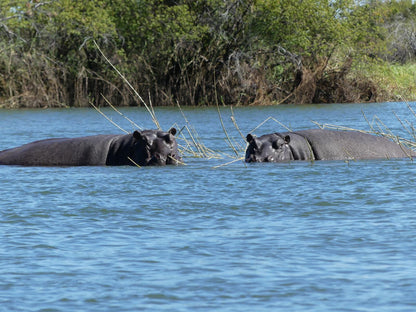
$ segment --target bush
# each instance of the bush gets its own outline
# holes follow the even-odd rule
[[[332,102],[359,100],[373,100],[378,87],[350,77],[352,59],[356,62],[369,56],[384,58],[388,41],[392,49],[391,59],[405,61],[411,59],[413,46],[412,14],[404,14],[415,7],[411,3],[406,6],[393,1],[388,3],[376,1],[365,3],[352,0],[335,1],[325,0],[314,1],[280,0],[204,0],[198,1],[142,0],[42,1],[2,0],[0,6],[0,105],[9,107],[86,106],[91,100],[97,105],[106,105],[106,98],[114,105],[138,105],[124,82],[104,59],[92,42],[97,42],[103,52],[144,98],[150,97],[154,105],[210,105],[218,103],[240,105],[254,104]],[[407,30],[399,41],[389,40],[382,26],[389,26]],[[396,16],[401,16],[404,29],[394,22]],[[362,90],[363,96],[350,96],[353,90]]]

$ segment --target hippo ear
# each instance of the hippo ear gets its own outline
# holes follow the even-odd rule
[[[140,132],[136,130],[136,131],[133,132],[133,136],[136,140],[140,140],[142,137],[141,133]]]
[[[173,135],[175,135],[177,132],[176,128],[172,127],[168,132]]]
[[[133,132],[133,137],[138,141],[142,141],[148,143],[148,141],[147,137],[140,132],[136,130],[136,131]]]
[[[170,132],[168,133],[164,136],[165,141],[168,143],[172,143],[174,141],[174,137],[173,136]]]
[[[252,134],[248,134],[246,137],[247,142],[250,143],[254,140],[254,136]]]
[[[290,143],[290,139],[291,140],[289,135],[286,135],[284,138],[286,144],[289,144]]]

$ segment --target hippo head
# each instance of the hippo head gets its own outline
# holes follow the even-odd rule
[[[133,134],[134,139],[136,140],[134,148],[134,155],[132,158],[136,163],[142,166],[153,165],[162,165],[177,164],[180,159],[177,143],[175,138],[176,128],[172,128],[167,132],[156,130],[151,130],[135,131]]]
[[[249,144],[246,151],[245,162],[280,162],[292,160],[293,156],[290,147],[289,148],[290,137],[286,136],[283,138],[276,133],[272,134],[264,135],[258,138],[253,135],[248,134],[246,138]]]

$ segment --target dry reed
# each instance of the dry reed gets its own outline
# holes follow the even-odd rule
[[[151,116],[152,120],[158,129],[161,129],[160,125],[155,115],[153,107],[148,105],[147,104],[140,95],[131,84],[125,77],[111,62],[102,51],[99,46],[94,39],[93,41],[97,49],[106,61],[116,72],[128,86],[133,93],[140,101],[145,107]]]
[[[128,131],[124,129],[112,120],[105,114],[96,106],[91,102],[93,101],[91,101],[89,102],[92,107],[106,119],[112,124],[122,131],[126,133],[130,133]]]
[[[238,134],[241,138],[244,144],[240,144],[236,139],[231,136],[224,123],[220,108],[218,102],[216,103],[218,115],[225,138],[228,145],[232,151],[232,155],[210,149],[202,142],[201,138],[195,128],[189,121],[178,102],[177,105],[186,124],[181,127],[175,122],[174,126],[180,129],[176,135],[179,151],[183,157],[187,157],[217,159],[231,158],[232,160],[220,165],[214,166],[215,169],[229,165],[244,160],[243,154],[247,146],[244,135],[241,131],[234,114],[232,105],[230,118]],[[311,121],[321,129],[333,129],[345,131],[357,131],[385,137],[407,147],[416,149],[416,130],[412,123],[407,120],[403,122],[395,113],[396,117],[404,129],[414,138],[410,140],[396,135],[375,115],[370,123],[367,117],[363,112],[363,115],[371,130],[367,131],[326,123],[324,125],[314,121]],[[93,42],[103,57],[129,87],[131,91],[145,107],[157,128],[161,129],[159,121],[158,121],[149,95],[149,104],[146,103],[140,95],[114,65],[109,60],[101,50],[95,41]],[[256,131],[266,123],[272,121],[288,131],[293,131],[274,117],[269,116],[250,131],[251,134]],[[128,121],[132,125],[136,128],[143,129],[118,110],[102,95],[107,104],[116,112]],[[119,129],[127,133],[128,132],[115,123],[90,101],[90,103],[98,112]],[[407,104],[408,108],[413,116],[416,117],[416,113],[411,106]],[[184,162],[178,161],[178,163],[185,165]]]
[[[393,133],[393,132],[377,115],[373,116],[371,122],[367,117],[364,112],[362,112],[363,116],[367,123],[370,129],[369,131],[365,130],[359,130],[354,128],[348,127],[325,123],[321,124],[315,121],[311,121],[321,129],[333,129],[343,131],[356,131],[364,133],[376,135],[380,136],[385,137],[399,144],[411,149],[416,149],[416,132],[414,127],[412,123],[407,120],[405,122],[400,119],[398,115],[394,113],[395,116],[405,131],[410,135],[412,139],[408,139],[397,135]],[[416,117],[415,112],[411,106],[407,102],[407,107],[414,117]],[[405,125],[408,124],[408,126]]]
[[[214,158],[220,158],[224,157],[220,153],[206,147],[202,142],[199,135],[196,130],[189,121],[183,112],[178,102],[177,104],[185,121],[186,125],[180,128],[177,124],[173,125],[180,129],[177,135],[178,147],[179,151],[183,157]],[[140,95],[123,75],[111,62],[105,55],[95,41],[94,42],[96,47],[105,60],[129,87],[131,91],[139,100],[144,106],[150,115],[153,122],[156,125],[157,129],[162,129],[156,116],[154,108],[151,101],[151,97],[149,93],[149,104],[146,103]],[[143,129],[142,128],[122,113],[110,103],[111,102],[102,95],[105,101],[111,108],[125,119],[132,125],[140,130]],[[124,132],[129,133],[117,124],[90,101],[90,105],[95,109],[111,123]],[[178,161],[181,165],[186,163]]]

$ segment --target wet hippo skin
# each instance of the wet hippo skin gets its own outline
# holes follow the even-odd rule
[[[0,165],[7,165],[38,166],[100,166],[141,165],[139,166],[177,164],[180,159],[177,144],[175,137],[176,132],[176,128],[172,128],[168,131],[152,130],[134,131],[133,133],[124,135],[100,135],[72,138],[59,138],[47,139],[33,142],[17,147],[0,151]]]
[[[356,131],[345,131],[318,129],[312,129],[299,131],[267,134],[259,137],[250,134],[247,135],[247,141],[249,144],[246,150],[245,162],[280,162],[296,160],[347,160],[370,159],[385,159],[411,157],[416,156],[415,152],[401,145],[386,138]]]

